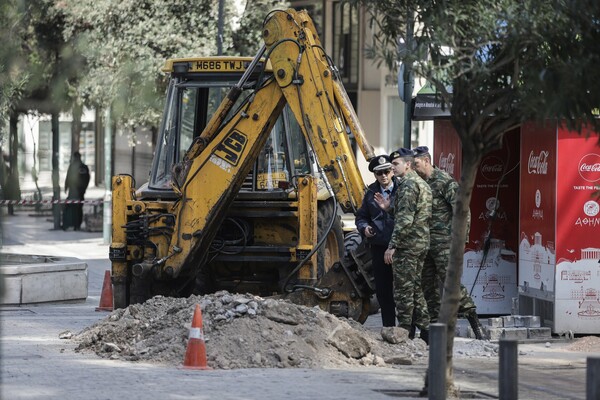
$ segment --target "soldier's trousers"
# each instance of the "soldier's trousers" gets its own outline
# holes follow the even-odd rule
[[[417,252],[418,251],[396,249],[394,255],[392,264],[394,277],[394,298],[396,306],[396,314],[400,327],[410,330],[411,324],[414,324],[421,329],[429,330],[429,318],[427,306],[421,285],[421,275],[424,261],[427,251]]]
[[[437,322],[439,315],[441,303],[441,293],[442,295],[446,274],[446,269],[449,261],[450,249],[449,237],[447,237],[445,243],[436,242],[432,237],[429,250],[425,258],[422,274],[422,286],[424,295],[427,302],[428,311],[431,322]],[[461,297],[459,304],[459,314],[465,314],[475,311],[476,307],[473,300],[462,283],[460,287]]]

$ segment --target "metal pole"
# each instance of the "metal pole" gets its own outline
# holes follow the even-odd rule
[[[600,399],[600,358],[596,357],[587,357],[586,380],[586,400],[593,400]]]
[[[57,111],[53,111],[51,115],[52,145],[52,171],[53,193],[53,200],[59,201],[61,193],[59,181],[59,154],[60,150],[59,141],[59,114]],[[61,230],[61,205],[57,203],[52,205],[53,211],[53,230]]]
[[[105,194],[103,205],[103,244],[111,244],[112,222],[112,194],[111,190],[112,172],[111,168],[112,162],[112,129],[111,112],[109,107],[105,112],[104,140],[105,166],[104,172]]]
[[[447,326],[443,323],[432,323],[430,326],[429,349],[428,385],[428,400],[446,400],[446,374]]]
[[[404,100],[405,104],[404,111],[404,125],[403,146],[408,149],[412,148],[411,137],[412,127],[411,114],[412,96],[414,85],[414,81],[412,69],[412,62],[409,55],[408,60],[405,58],[404,67]],[[406,48],[408,53],[414,48],[413,44],[414,38],[414,28],[413,13],[409,11],[407,20]]]
[[[518,400],[518,342],[514,340],[501,340],[499,344],[499,400]]]
[[[224,0],[219,0],[218,9],[218,22],[217,45],[217,55],[221,56],[223,52],[223,42],[224,20]]]

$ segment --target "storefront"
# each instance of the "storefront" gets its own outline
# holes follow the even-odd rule
[[[597,132],[573,132],[555,122],[542,124],[528,123],[505,134],[502,149],[485,155],[479,167],[470,205],[472,221],[468,243],[465,249],[462,282],[472,294],[480,314],[503,315],[514,313],[540,316],[544,325],[551,327],[554,333],[600,334],[600,151]],[[462,154],[459,139],[447,116],[434,116],[434,147],[432,155],[435,164],[459,180]]]

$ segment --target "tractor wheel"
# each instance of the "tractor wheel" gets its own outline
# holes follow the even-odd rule
[[[320,279],[334,264],[342,259],[344,255],[344,237],[342,228],[341,217],[337,214],[333,197],[325,201],[319,202],[318,207],[318,219],[317,223],[318,229],[318,242],[320,241],[331,223],[331,219],[335,218],[332,228],[327,235],[326,240],[317,252],[317,261],[318,265],[317,272],[317,278]]]
[[[344,240],[344,260],[348,261],[352,260],[351,252],[357,250],[361,244],[363,240],[362,236],[357,230],[353,230],[345,235]]]

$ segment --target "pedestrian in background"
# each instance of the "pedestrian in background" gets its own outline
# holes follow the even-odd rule
[[[81,156],[79,152],[74,152],[67,173],[65,181],[65,192],[68,192],[67,200],[72,200],[83,201],[85,193],[89,183],[90,177],[89,168],[81,160]],[[78,202],[71,204],[66,204],[64,209],[62,229],[65,230],[73,226],[74,230],[80,230],[83,219],[83,204]]]
[[[399,326],[410,332],[413,322],[421,331],[420,337],[428,344],[429,336],[429,317],[426,303],[421,285],[421,276],[423,263],[429,247],[429,227],[431,215],[431,191],[428,185],[412,170],[413,156],[412,149],[401,148],[390,155],[392,166],[395,176],[399,178],[398,187],[394,199],[393,206],[380,194],[374,194],[375,201],[385,210],[389,210],[394,216],[394,227],[388,247],[384,254],[384,262],[392,265],[394,280],[394,295]]]
[[[1,179],[0,183],[2,186],[2,197],[4,200],[17,201],[21,200],[21,194],[20,185],[15,165],[14,170],[10,165],[7,160],[8,156],[3,155]],[[14,204],[7,204],[7,215],[14,215]]]
[[[431,322],[438,322],[444,284],[446,276],[446,268],[449,262],[451,238],[451,226],[453,213],[458,187],[458,183],[447,173],[434,166],[427,146],[420,146],[414,149],[414,169],[431,188],[432,196],[432,216],[430,226],[430,246],[424,262],[422,277],[422,285]],[[477,339],[482,339],[483,337],[476,310],[476,305],[464,286],[460,285],[461,296],[458,312],[467,318]]]
[[[398,185],[392,171],[392,165],[388,155],[381,155],[373,158],[369,164],[369,171],[373,172],[376,181],[369,185],[361,205],[356,214],[355,223],[359,232],[368,241],[371,253],[376,295],[381,311],[382,323],[384,327],[393,327],[396,323],[396,317],[393,286],[393,274],[391,266],[384,263],[384,254],[388,246],[394,226],[394,217],[382,209],[374,199],[374,195],[378,193],[388,200],[392,201]]]

